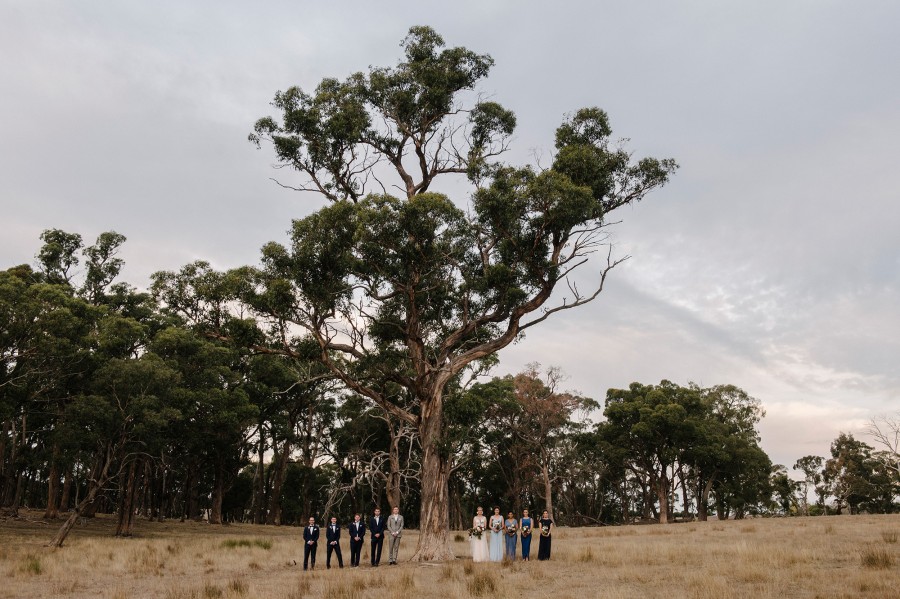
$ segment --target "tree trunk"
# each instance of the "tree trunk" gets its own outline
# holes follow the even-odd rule
[[[217,464],[215,472],[215,479],[212,497],[212,502],[209,519],[209,524],[223,524],[222,511],[223,501],[225,489],[225,480],[224,465]]]
[[[107,482],[109,478],[109,471],[112,461],[112,450],[108,448],[101,468],[94,470],[88,484],[88,492],[82,501],[78,503],[60,528],[56,535],[49,545],[51,547],[61,547],[69,533],[77,521],[88,507],[92,506],[99,492]]]
[[[292,447],[289,439],[285,439],[282,445],[280,453],[276,451],[272,466],[273,468],[273,478],[268,513],[266,519],[266,524],[273,525],[281,525],[282,505],[282,491],[287,469],[289,456]],[[292,421],[290,430],[294,430]]]
[[[135,507],[136,485],[136,479],[139,459],[133,459],[130,464],[126,475],[124,472],[124,484],[120,484],[120,496],[117,525],[115,536],[119,537],[121,536],[128,537],[132,535],[133,529]]]
[[[387,487],[386,491],[389,505],[390,508],[396,507],[400,507],[401,500],[400,479],[400,456],[399,458],[401,434],[399,430],[395,430],[393,425],[388,421],[389,426],[391,433],[391,438],[389,456],[389,464],[390,470],[387,482]]]
[[[443,399],[439,391],[426,401],[422,401],[419,429],[420,438],[423,450],[421,474],[420,536],[412,561],[443,561],[455,558],[449,543],[449,482],[450,468],[449,457],[443,444]]]
[[[58,466],[59,454],[59,450],[58,445],[54,445],[51,455],[50,469],[48,476],[48,493],[47,504],[44,516],[45,519],[57,519],[59,510],[59,489],[60,475]]]
[[[7,466],[6,457],[6,450],[8,442],[12,429],[12,420],[8,419],[3,421],[2,431],[0,431],[0,506],[4,505],[5,493],[7,486],[8,473],[13,469]],[[12,466],[12,458],[9,465]]]
[[[709,496],[715,479],[712,476],[705,484],[698,496],[698,521],[708,521],[708,506]]]
[[[73,482],[73,466],[69,465],[65,471],[63,485],[59,505],[60,512],[68,512],[69,508],[71,493]]]
[[[544,491],[545,508],[548,512],[550,519],[555,521],[552,497],[552,486],[546,457],[542,456],[541,472]]]
[[[265,444],[264,429],[261,423],[259,429],[259,438],[257,451],[258,457],[256,475],[254,479],[255,485],[255,490],[253,496],[253,505],[251,508],[254,523],[259,524],[265,523],[266,514],[265,513],[265,479],[264,456]]]
[[[659,503],[659,524],[667,524],[669,520],[668,516],[669,512],[669,487],[666,468],[662,468],[659,476],[656,481],[656,490]]]

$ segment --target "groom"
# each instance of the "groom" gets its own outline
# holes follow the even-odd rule
[[[389,565],[396,565],[400,541],[404,525],[404,521],[403,517],[399,512],[399,507],[395,506],[392,509],[392,513],[387,522],[387,530],[389,534]]]

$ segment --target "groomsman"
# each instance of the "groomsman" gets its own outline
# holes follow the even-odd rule
[[[390,535],[389,540],[389,565],[397,565],[398,552],[404,524],[403,516],[399,512],[399,507],[395,506],[392,509],[392,514],[388,517],[387,524],[387,530]]]
[[[340,568],[343,568],[342,555],[339,541],[340,539],[340,528],[337,523],[337,518],[332,515],[331,521],[326,530],[327,548],[326,568],[330,570],[330,564],[332,552],[336,553],[338,563]]]
[[[320,533],[319,527],[315,523],[315,518],[310,516],[308,526],[304,528],[304,562],[303,569],[306,571],[309,565],[314,569],[315,565],[317,545]]]
[[[354,521],[348,526],[350,539],[351,560],[350,567],[358,567],[360,560],[361,550],[363,546],[363,539],[366,531],[365,526],[361,519],[361,515],[357,513],[354,517]]]
[[[375,508],[373,517],[370,518],[369,529],[371,536],[371,566],[376,567],[379,565],[381,556],[385,529],[385,519],[381,516],[381,512],[379,508]]]

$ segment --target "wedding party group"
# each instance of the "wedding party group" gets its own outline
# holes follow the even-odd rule
[[[380,565],[384,538],[389,538],[389,565],[397,565],[400,541],[404,526],[404,520],[397,507],[393,507],[391,515],[385,518],[379,508],[375,508],[367,526],[362,520],[361,514],[355,514],[354,521],[347,527],[350,541],[350,567],[358,567],[366,532],[370,537],[370,558],[372,568]],[[320,528],[316,523],[314,517],[310,517],[308,525],[303,529],[304,553],[303,570],[315,568],[317,550],[321,532]],[[344,568],[340,543],[341,529],[336,517],[331,517],[325,528],[327,553],[326,560],[326,568],[330,569],[332,556],[334,554],[340,568]]]
[[[504,519],[499,507],[493,507],[493,515],[488,519],[483,512],[483,508],[478,507],[470,534],[471,551],[473,561],[478,562],[510,560],[516,560],[518,538],[521,538],[521,560],[530,561],[532,531],[537,525],[539,532],[538,560],[550,560],[553,521],[546,509],[536,523],[531,517],[527,509],[522,511],[522,516],[518,521],[510,511]]]

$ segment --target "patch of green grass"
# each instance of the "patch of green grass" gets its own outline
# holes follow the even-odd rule
[[[33,555],[26,555],[20,566],[20,570],[26,574],[39,575],[43,573],[43,566],[39,556]]]
[[[249,548],[256,547],[266,550],[270,550],[272,547],[272,541],[267,539],[228,539],[222,542],[222,547],[232,549],[241,547],[245,547]]]

